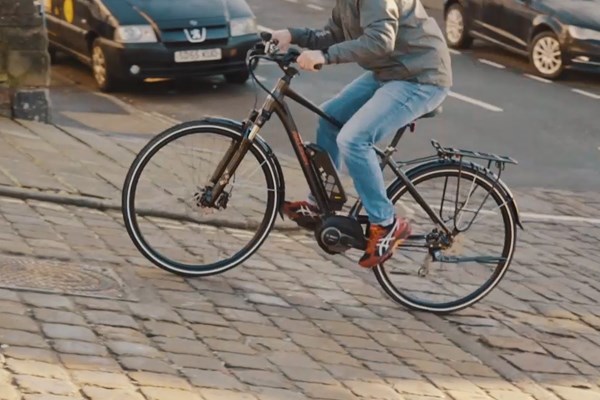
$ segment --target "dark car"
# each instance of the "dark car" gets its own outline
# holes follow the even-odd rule
[[[574,68],[600,72],[600,0],[445,0],[445,8],[446,36],[449,46],[456,48],[465,48],[471,45],[474,38],[482,39],[529,57],[531,63],[539,75],[551,79],[559,78],[565,68]]]
[[[95,80],[102,91],[114,90],[122,81],[141,80],[148,78],[173,78],[215,75],[223,74],[228,82],[244,84],[249,76],[245,60],[247,51],[259,41],[255,17],[244,0],[45,0],[50,54],[53,59],[57,49],[71,54],[92,67]]]

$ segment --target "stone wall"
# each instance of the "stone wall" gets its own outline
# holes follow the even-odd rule
[[[48,89],[50,77],[50,60],[47,50],[48,38],[40,5],[32,0],[0,0],[0,116],[10,117],[48,122],[50,118]]]

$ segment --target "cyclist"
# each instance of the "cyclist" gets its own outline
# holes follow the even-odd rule
[[[370,225],[367,248],[359,263],[362,267],[371,268],[387,260],[396,248],[410,233],[410,226],[407,220],[397,217],[393,205],[386,195],[386,189],[373,144],[390,136],[398,128],[439,107],[447,95],[452,84],[450,55],[441,31],[434,19],[430,18],[419,0],[337,0],[330,19],[324,29],[292,28],[273,32],[273,38],[278,40],[280,49],[285,51],[292,44],[308,49],[302,52],[297,61],[301,69],[314,71],[317,64],[338,64],[355,62],[367,71],[322,106],[324,111],[343,124],[341,131],[324,119],[319,120],[317,131],[317,144],[327,151],[338,169],[345,164],[369,217]],[[314,229],[319,221],[319,210],[313,197],[309,195],[307,200],[284,203],[283,213],[300,225]]]

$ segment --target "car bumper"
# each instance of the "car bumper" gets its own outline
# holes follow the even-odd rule
[[[566,44],[566,61],[569,68],[594,72],[600,72],[600,41],[575,40],[571,39],[569,43]]]
[[[171,46],[160,43],[138,44],[123,44],[112,41],[104,40],[103,45],[107,65],[113,76],[123,79],[171,78],[207,76],[240,72],[247,69],[245,60],[247,53],[259,40],[254,34],[235,38],[229,38],[226,44],[207,45]],[[221,60],[179,63],[175,62],[175,51],[192,50],[214,49],[219,47],[222,52]]]

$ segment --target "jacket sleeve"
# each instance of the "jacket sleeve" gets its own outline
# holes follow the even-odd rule
[[[344,36],[340,21],[339,14],[337,7],[335,7],[327,25],[321,30],[315,30],[307,28],[289,28],[292,38],[292,43],[304,48],[307,48],[313,50],[324,50],[335,44],[344,41]]]
[[[330,64],[345,63],[366,61],[387,56],[392,53],[395,47],[400,12],[396,0],[359,0],[359,4],[360,23],[363,34],[356,39],[335,44],[330,47],[328,51]]]

